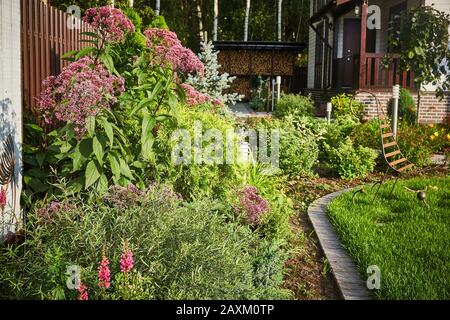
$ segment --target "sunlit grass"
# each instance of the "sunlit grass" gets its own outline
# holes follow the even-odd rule
[[[367,278],[366,270],[369,265],[377,265],[381,270],[381,289],[376,291],[375,295],[381,299],[450,299],[450,177],[426,179],[415,179],[398,182],[393,195],[389,195],[392,186],[392,182],[383,185],[377,198],[373,199],[374,193],[367,188],[368,193],[361,193],[356,196],[355,204],[352,203],[352,192],[347,193],[336,199],[329,205],[329,214],[342,242],[354,259],[365,279]],[[420,201],[417,197],[416,193],[408,191],[404,187],[414,190],[423,190],[427,188],[425,202]]]

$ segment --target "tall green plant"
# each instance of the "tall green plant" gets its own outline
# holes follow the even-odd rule
[[[399,68],[403,71],[414,71],[414,78],[415,86],[418,91],[417,121],[419,119],[420,105],[420,91],[425,84],[431,84],[436,86],[436,95],[442,99],[444,96],[444,92],[450,90],[450,58],[449,37],[450,15],[434,8],[430,6],[419,6],[403,13],[395,25],[388,40],[389,44],[393,52],[398,52],[400,56]],[[386,63],[394,58],[394,54],[387,54],[386,59]]]

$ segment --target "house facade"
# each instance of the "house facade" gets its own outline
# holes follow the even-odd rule
[[[323,106],[331,96],[341,92],[354,92],[361,89],[375,92],[385,107],[391,96],[392,87],[395,83],[411,91],[412,95],[416,96],[414,85],[414,72],[400,72],[398,68],[398,59],[394,59],[388,68],[383,67],[382,60],[388,50],[388,40],[390,28],[396,17],[405,11],[417,6],[426,5],[432,6],[438,10],[450,13],[450,0],[312,0],[310,11],[309,50],[307,91],[312,94],[319,106]],[[423,123],[450,123],[450,93],[446,93],[446,98],[440,102],[435,96],[435,87],[426,85],[420,103],[420,110],[419,121]],[[368,105],[366,112],[369,117],[376,115],[376,106],[365,94],[357,96]]]

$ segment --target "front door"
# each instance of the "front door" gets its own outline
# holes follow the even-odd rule
[[[343,58],[342,67],[343,73],[341,78],[342,80],[341,85],[345,87],[349,87],[356,88],[359,70],[358,69],[359,62],[360,46],[361,24],[360,19],[344,19],[344,30],[343,53]]]

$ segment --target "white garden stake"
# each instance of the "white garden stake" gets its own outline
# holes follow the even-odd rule
[[[330,102],[328,102],[326,106],[327,120],[328,124],[332,123],[331,122],[332,105],[332,103]]]
[[[393,85],[393,101],[392,120],[392,130],[394,138],[398,137],[397,136],[397,132],[398,114],[398,108],[400,92],[400,87],[399,85],[395,85],[394,87]]]
[[[281,76],[277,76],[276,80],[277,88],[277,103],[280,100],[281,96],[281,80],[282,80]]]
[[[275,81],[277,80],[273,79],[272,80],[272,97],[271,112],[275,111],[274,110],[275,102]]]

